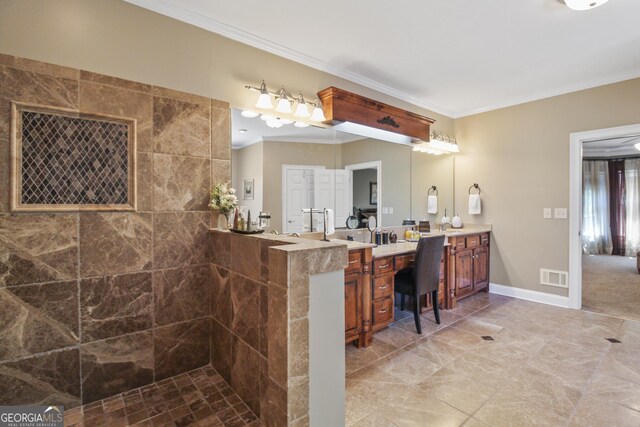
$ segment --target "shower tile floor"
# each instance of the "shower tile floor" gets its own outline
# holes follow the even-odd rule
[[[65,426],[108,427],[139,426],[157,427],[182,426],[232,427],[250,426],[263,426],[256,416],[223,379],[212,366],[206,366],[201,368],[99,401],[65,411]]]

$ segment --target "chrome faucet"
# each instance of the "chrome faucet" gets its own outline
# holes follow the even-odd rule
[[[272,229],[270,232],[270,234],[278,235],[280,234],[276,229]]]
[[[445,223],[441,222],[439,226],[439,231],[441,232],[445,232],[447,227],[448,223],[444,222]]]

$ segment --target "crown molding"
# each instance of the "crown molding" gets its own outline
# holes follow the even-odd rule
[[[640,78],[640,70],[621,73],[604,78],[595,79],[585,82],[578,83],[546,91],[541,91],[527,96],[511,98],[511,100],[485,107],[458,112],[451,117],[455,119],[482,113],[518,105],[550,98],[597,87],[621,82],[633,79]]]
[[[305,54],[238,29],[188,9],[177,6],[173,2],[165,0],[123,0],[126,2],[218,34],[230,39],[253,47],[344,79],[419,107],[450,117],[454,117],[454,112],[443,107],[417,98],[409,94],[359,74],[330,64]]]
[[[262,38],[175,4],[173,0],[123,0],[126,2],[215,33],[230,39],[253,47],[352,82],[424,109],[455,119],[509,107],[605,85],[611,84],[640,77],[640,71],[631,71],[611,76],[565,86],[551,90],[540,91],[526,96],[512,98],[506,101],[484,107],[459,111],[455,111],[427,101],[417,98],[412,95],[357,73],[336,66],[308,55]]]

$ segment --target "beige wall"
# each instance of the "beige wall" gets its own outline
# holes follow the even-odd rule
[[[566,290],[539,285],[539,267],[568,271],[569,229],[568,220],[542,219],[542,208],[547,207],[569,207],[569,133],[640,123],[640,78],[463,118],[456,120],[456,136],[461,146],[461,153],[456,158],[456,204],[464,221],[493,224],[491,255],[491,282],[566,296]],[[471,217],[467,214],[467,189],[474,183],[478,183],[482,190],[483,214]]]
[[[381,199],[381,207],[393,207],[394,214],[381,214],[383,226],[402,225],[402,220],[410,216],[411,172],[410,174],[411,150],[409,146],[372,139],[363,139],[342,145],[342,165],[345,166],[353,164],[376,161],[382,161],[382,183],[377,185]]]
[[[453,122],[450,118],[414,106],[340,78],[313,69],[192,26],[118,0],[2,0],[0,7],[0,53],[9,54],[87,70],[161,86],[227,101],[235,108],[249,108],[256,102],[255,94],[243,89],[246,84],[259,84],[263,78],[273,89],[283,84],[293,92],[301,90],[306,97],[332,85],[429,116],[437,121],[436,129],[453,134]]]
[[[432,224],[440,219],[444,214],[446,208],[448,216],[453,217],[455,213],[453,208],[454,192],[454,156],[448,155],[433,156],[418,152],[411,152],[411,167],[412,199],[411,203],[412,217],[417,220],[429,220]],[[438,192],[438,212],[435,214],[427,214],[427,189],[435,185]]]
[[[263,187],[264,183],[263,174],[263,143],[261,142],[239,149],[233,149],[231,153],[232,169],[232,185],[236,190],[240,205],[244,206],[251,211],[252,219],[256,219],[262,209],[264,192]],[[243,190],[244,180],[254,179],[254,200],[245,200]]]

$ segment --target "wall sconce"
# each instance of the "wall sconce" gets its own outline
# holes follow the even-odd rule
[[[258,109],[270,110],[274,108],[271,96],[274,96],[276,103],[275,111],[284,114],[292,114],[297,118],[303,119],[310,118],[311,121],[318,122],[322,122],[326,120],[319,100],[317,99],[313,102],[306,101],[300,91],[298,96],[294,97],[286,91],[284,85],[277,91],[269,91],[263,79],[261,87],[246,85],[245,88],[251,91],[255,91],[260,93],[257,101],[255,105]],[[245,110],[241,113],[244,117],[253,118],[260,115],[267,125],[273,128],[278,128],[282,126],[294,123],[294,126],[302,128],[310,125],[307,122],[285,119],[268,114],[261,114],[253,111]],[[292,110],[292,104],[297,103],[295,112]],[[308,105],[313,106],[313,110],[310,115]]]
[[[437,155],[446,154],[451,154],[459,152],[459,147],[456,139],[443,133],[432,130],[430,133],[430,141],[419,143],[414,146],[413,151],[423,152],[429,154]]]

